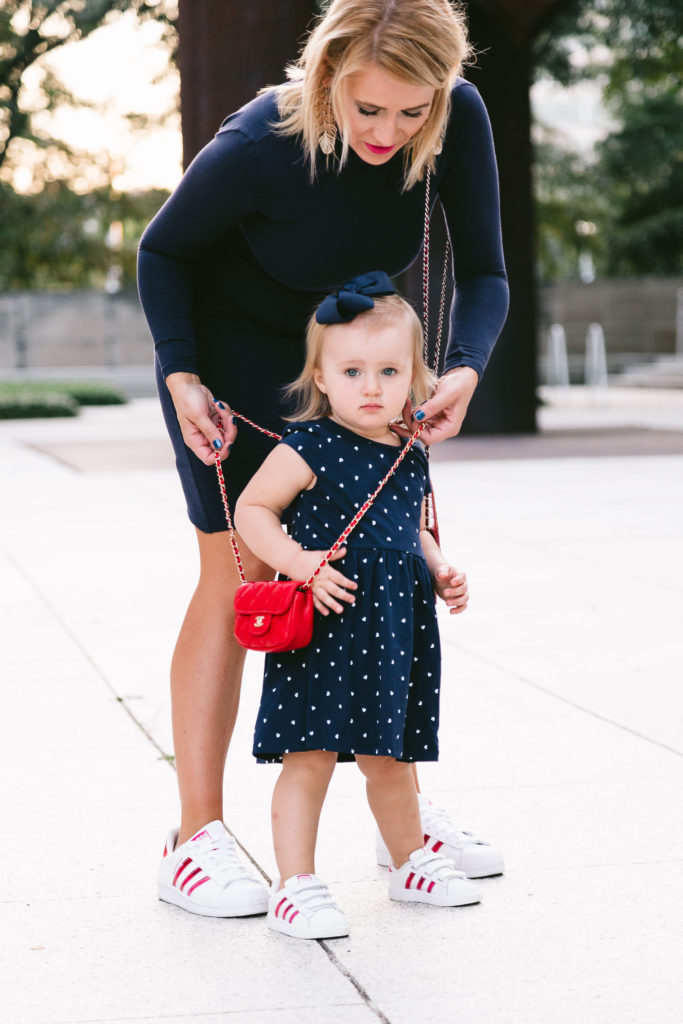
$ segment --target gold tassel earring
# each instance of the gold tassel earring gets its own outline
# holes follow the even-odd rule
[[[318,114],[319,134],[318,143],[321,151],[327,157],[334,153],[335,149],[337,134],[337,127],[333,113],[329,88],[322,87],[319,99],[318,108]]]

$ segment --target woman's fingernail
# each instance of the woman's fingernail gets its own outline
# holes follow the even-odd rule
[[[230,450],[231,449],[233,445],[232,443],[228,443],[228,450]]]
[[[233,414],[232,419],[232,423],[236,425],[237,421],[235,416]]]
[[[225,405],[220,401],[217,402],[219,408],[223,410],[225,409]]]
[[[211,443],[213,443],[213,447],[217,450],[221,449],[223,445],[222,441],[218,439],[216,439]]]
[[[422,421],[425,417],[425,413],[421,410],[417,410],[414,415],[414,418],[419,421]]]

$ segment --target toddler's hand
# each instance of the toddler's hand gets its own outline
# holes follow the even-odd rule
[[[353,604],[356,598],[353,593],[357,588],[357,584],[332,567],[328,562],[315,578],[311,586],[315,609],[326,617],[331,610],[338,613],[344,611],[341,602]],[[289,569],[290,578],[305,581],[313,573],[326,553],[325,551],[308,551],[302,550],[296,557]],[[344,557],[347,548],[342,547],[329,560],[334,561]]]
[[[434,585],[437,595],[446,603],[451,615],[461,613],[467,608],[469,597],[467,579],[464,572],[448,565],[443,565],[438,567],[434,575]]]

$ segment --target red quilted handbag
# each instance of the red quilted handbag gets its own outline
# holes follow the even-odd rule
[[[300,581],[269,581],[245,582],[237,590],[234,601],[235,616],[234,635],[242,647],[269,652],[291,651],[308,645],[312,639],[314,606],[311,587],[303,588]]]
[[[315,578],[332,556],[343,544],[413,445],[426,424],[421,424],[402,448],[397,458],[374,492],[358,510],[307,581],[247,581],[237,544],[230,514],[220,456],[215,452],[215,463],[230,539],[241,583],[234,597],[235,617],[234,634],[240,645],[248,649],[269,652],[291,651],[308,645],[312,639],[314,610],[311,586]],[[234,415],[242,417],[233,410]]]

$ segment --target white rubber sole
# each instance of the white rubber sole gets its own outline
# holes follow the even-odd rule
[[[494,853],[493,857],[481,858],[481,864],[471,864],[468,871],[467,866],[459,863],[462,858],[455,857],[451,854],[444,854],[453,861],[456,869],[464,872],[469,879],[478,879],[496,876],[504,873],[504,861],[501,855]],[[391,867],[391,859],[387,849],[376,847],[376,854],[377,865],[384,867]],[[487,852],[489,847],[483,847]],[[439,852],[443,852],[443,846]]]
[[[452,897],[436,895],[414,890],[398,889],[393,891],[389,888],[389,897],[393,900],[400,902],[413,902],[442,907],[456,907],[476,904],[481,901],[481,894],[475,886],[463,886],[463,892]]]
[[[172,904],[197,915],[222,918],[252,916],[266,914],[268,909],[268,891],[264,888],[262,896],[257,893],[245,899],[235,902],[230,907],[218,908],[212,905],[204,904],[197,900],[187,896],[176,887],[169,884],[157,881],[157,892],[160,900]]]
[[[317,929],[314,934],[307,930],[297,930],[296,926],[285,921],[280,920],[269,914],[267,921],[267,925],[269,929],[295,938],[310,939],[327,939],[344,937],[349,935],[349,930],[348,923],[334,927]]]

